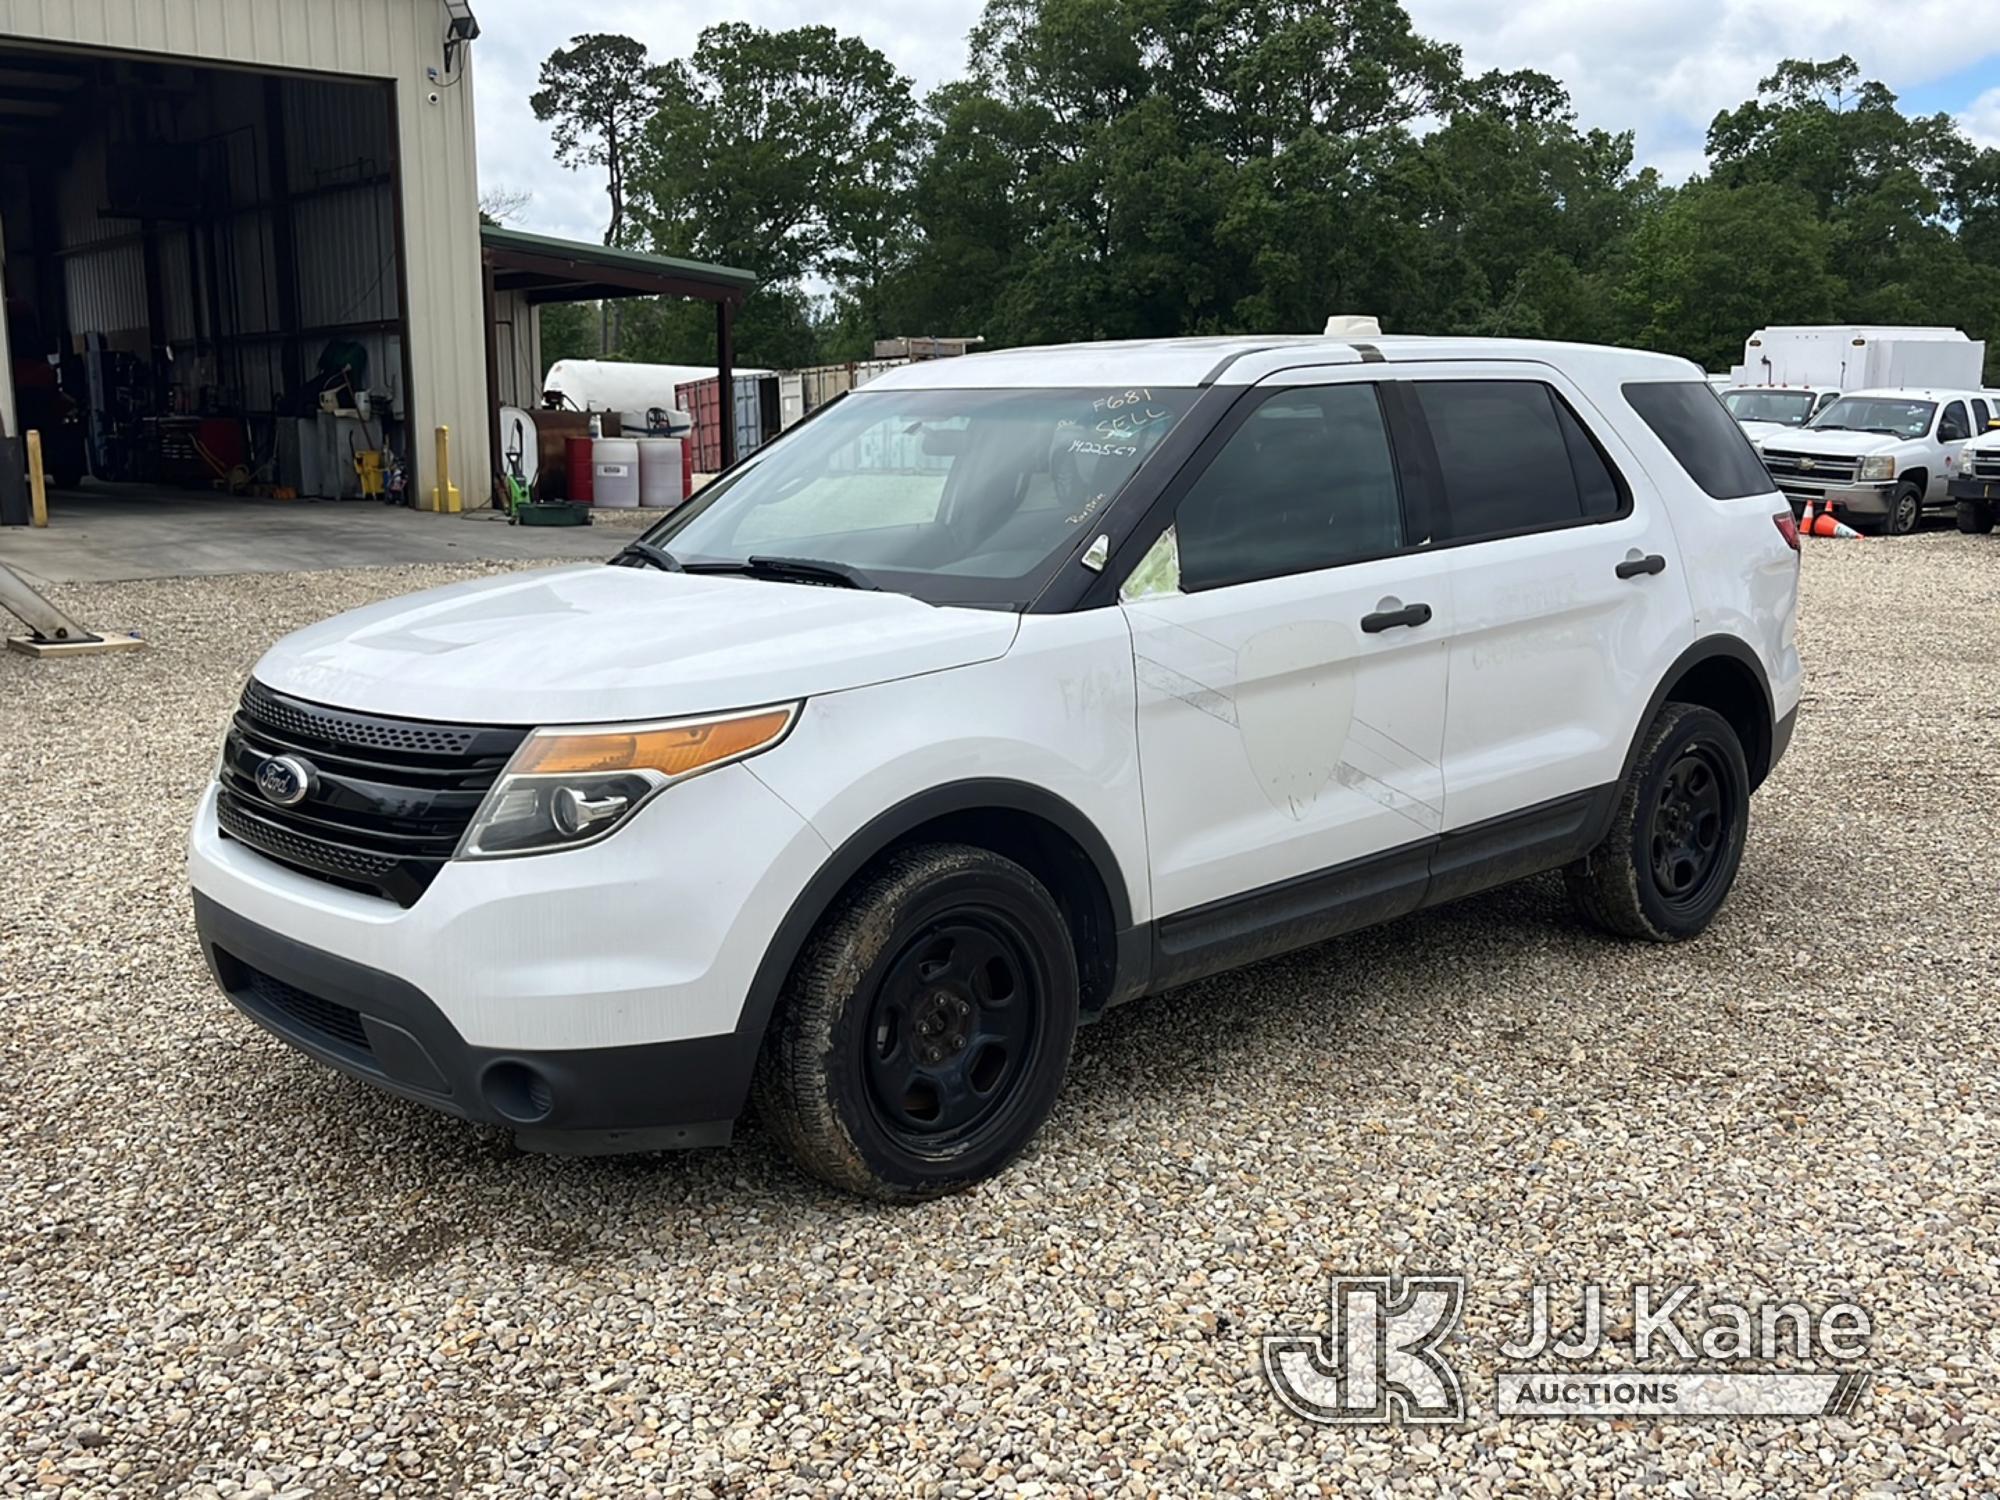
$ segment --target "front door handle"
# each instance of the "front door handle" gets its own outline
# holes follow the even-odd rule
[[[1374,612],[1364,616],[1360,625],[1365,633],[1380,633],[1395,627],[1417,627],[1430,622],[1433,613],[1429,604],[1415,603],[1399,609]]]
[[[1656,575],[1665,571],[1667,564],[1665,557],[1656,553],[1640,558],[1629,558],[1617,564],[1616,573],[1619,579],[1626,580],[1645,575]]]

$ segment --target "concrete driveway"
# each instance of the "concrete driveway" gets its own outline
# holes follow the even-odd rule
[[[0,559],[32,584],[123,581],[168,577],[299,571],[429,563],[605,559],[659,513],[609,512],[588,528],[515,527],[491,510],[448,517],[367,502],[267,501],[212,497],[181,491],[92,485],[79,492],[51,494],[48,528],[0,528]]]

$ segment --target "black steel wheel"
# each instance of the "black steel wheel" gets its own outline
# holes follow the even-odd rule
[[[1668,770],[1657,791],[1646,819],[1646,854],[1651,863],[1654,884],[1662,899],[1671,907],[1681,911],[1701,906],[1726,862],[1726,838],[1732,815],[1728,773],[1716,744],[1699,739],[1687,745]]]
[[[1012,1099],[1024,1068],[1033,1058],[1044,1007],[1040,978],[1025,935],[1004,910],[966,906],[918,934],[891,963],[873,998],[864,1057],[867,1096],[883,1125],[909,1149],[920,1152],[948,1150],[977,1135]]]
[[[1710,708],[1669,701],[1642,736],[1606,837],[1587,857],[1564,870],[1565,882],[1574,905],[1593,923],[1616,935],[1658,942],[1678,941],[1697,935],[1713,920],[1733,885],[1747,837],[1750,780],[1743,747],[1730,722]]]
[[[800,1166],[832,1184],[882,1199],[917,1199],[947,1193],[991,1176],[1022,1150],[1047,1118],[1061,1087],[1078,1017],[1078,976],[1068,928],[1051,894],[1023,867],[983,848],[938,844],[897,851],[860,876],[820,923],[795,967],[760,1056],[753,1093],[760,1117]]]

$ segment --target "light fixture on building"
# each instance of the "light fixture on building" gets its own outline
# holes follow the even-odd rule
[[[458,50],[463,44],[477,39],[482,32],[469,0],[443,0],[448,19],[444,51],[445,70],[448,74],[456,68]]]

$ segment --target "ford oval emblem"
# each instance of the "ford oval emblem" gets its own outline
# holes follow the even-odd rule
[[[315,772],[309,764],[294,756],[277,756],[265,760],[258,768],[255,775],[256,788],[266,800],[278,806],[291,807],[304,800],[311,790],[316,779]]]

